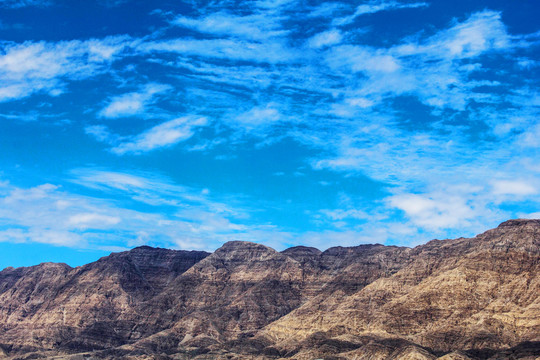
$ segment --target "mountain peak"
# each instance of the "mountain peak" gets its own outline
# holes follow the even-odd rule
[[[498,227],[499,228],[511,227],[526,226],[533,226],[540,227],[540,219],[512,219],[501,223]]]
[[[296,246],[287,249],[281,252],[281,253],[290,257],[298,261],[303,262],[316,259],[323,253],[318,249],[313,247],[301,246]]]
[[[247,241],[234,240],[224,243],[220,249],[227,250],[248,249],[260,248],[261,249],[271,249],[271,248],[261,244],[255,242]]]
[[[240,241],[234,240],[236,241],[230,241],[223,244],[220,248],[216,250],[216,253],[241,252],[247,252],[268,253],[272,254],[277,252],[275,250],[267,246],[258,243],[246,241]]]
[[[286,254],[295,253],[314,254],[322,254],[321,250],[318,249],[314,247],[302,246],[293,246],[281,252]]]
[[[142,245],[134,248],[130,250],[133,251],[140,251],[149,250],[149,251],[161,249],[162,248],[156,247],[154,247],[146,245]]]

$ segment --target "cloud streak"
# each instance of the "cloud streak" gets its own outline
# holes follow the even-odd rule
[[[133,137],[129,140],[121,143],[110,150],[117,155],[122,155],[130,153],[138,154],[154,150],[159,148],[168,147],[188,139],[193,136],[196,128],[207,125],[207,119],[203,117],[199,118],[187,117],[182,117],[165,122],[147,130],[140,134]]]
[[[57,96],[63,93],[66,80],[80,80],[95,76],[108,70],[110,65],[126,46],[127,37],[109,37],[104,39],[81,41],[75,40],[55,43],[39,42],[27,42],[19,44],[9,42],[0,44],[0,102],[24,98],[38,92],[45,93],[53,96]]]
[[[112,146],[109,151],[117,155],[123,155],[130,154],[137,155],[159,149],[173,146],[192,137],[195,133],[197,128],[203,127],[207,125],[209,121],[204,117],[186,116],[163,122],[138,134],[131,136],[120,136],[110,132],[107,127],[100,125],[89,126],[85,128],[86,133],[94,137],[97,141],[104,142]]]
[[[413,9],[425,7],[429,6],[429,4],[425,2],[407,3],[402,3],[395,1],[373,1],[366,4],[362,4],[357,7],[355,11],[352,15],[340,18],[336,18],[333,23],[340,26],[351,24],[357,17],[364,15],[372,14],[384,11],[406,9]]]
[[[268,63],[272,64],[285,63],[299,59],[300,55],[296,50],[288,48],[283,44],[279,42],[260,43],[234,39],[176,39],[141,43],[136,49],[141,52],[161,54],[171,53],[208,58],[233,60],[238,61],[247,61],[257,63]]]
[[[146,212],[128,209],[121,206],[115,201],[101,198],[89,197],[63,191],[58,186],[46,184],[31,188],[19,188],[7,184],[3,190],[4,195],[0,196],[0,242],[36,242],[85,249],[115,246],[120,248],[131,247],[144,244],[180,248],[213,250],[232,236],[247,238],[254,232],[268,232],[267,238],[271,238],[272,229],[250,225],[239,224],[236,219],[240,214],[236,211],[228,210],[226,205],[209,200],[203,191],[185,188],[162,180],[124,173],[80,169],[72,173],[78,176],[77,182],[95,188],[107,189],[119,191],[135,200],[158,206],[168,202],[174,202],[179,210],[168,215],[158,212]],[[144,201],[153,198],[163,201]]]
[[[107,118],[114,118],[137,115],[143,114],[145,111],[147,106],[159,95],[171,90],[171,86],[160,84],[146,84],[139,92],[134,92],[114,97],[109,101],[108,105],[99,112],[99,116]]]
[[[32,6],[43,7],[50,6],[53,2],[49,0],[3,0],[1,1],[0,2],[0,7],[15,9]]]
[[[288,31],[282,30],[279,17],[266,16],[263,14],[255,14],[244,16],[239,16],[225,12],[216,12],[201,18],[191,18],[183,16],[179,16],[172,20],[171,24],[178,26],[185,27],[203,33],[236,37],[242,39],[254,41],[259,41],[286,35]]]

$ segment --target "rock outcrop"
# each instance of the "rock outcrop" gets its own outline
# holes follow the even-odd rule
[[[72,359],[434,359],[536,359],[540,354],[540,220],[511,220],[474,238],[450,240],[435,240],[415,248],[374,245],[330,248],[326,251],[300,246],[280,252],[259,244],[235,241],[227,243],[213,253],[159,249],[144,246],[125,252],[112,254],[93,263],[75,269],[63,264],[46,263],[28,268],[8,268],[0,272],[0,359],[32,359],[39,358]]]

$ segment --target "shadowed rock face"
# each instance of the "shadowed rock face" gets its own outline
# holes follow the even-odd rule
[[[73,269],[66,265],[46,263],[29,268],[9,269],[0,272],[0,342],[0,346],[13,352],[25,352],[44,349],[90,350],[122,345],[127,341],[152,334],[160,329],[147,327],[142,320],[146,316],[140,312],[140,305],[159,294],[167,283],[207,256],[207,252],[177,251],[144,247],[123,253],[114,254],[87,265]]]
[[[322,252],[314,248],[299,246],[280,252],[259,244],[235,241],[227,243],[213,253],[159,249],[144,246],[125,252],[114,254],[82,267],[72,268],[64,264],[47,263],[27,268],[8,268],[0,272],[0,359],[56,358],[61,359],[298,359],[535,359],[540,353],[540,220],[511,220],[472,239],[436,240],[412,249],[377,245],[332,248]]]

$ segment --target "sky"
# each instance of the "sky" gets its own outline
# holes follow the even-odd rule
[[[475,0],[431,1],[185,0],[0,0],[0,268],[34,265],[48,260],[78,266],[114,252],[144,245],[178,249],[213,251],[229,240],[255,241],[281,250],[298,244],[324,249],[333,246],[353,246],[370,242],[413,247],[429,240],[473,236],[512,218],[540,218],[540,25],[539,1]]]

